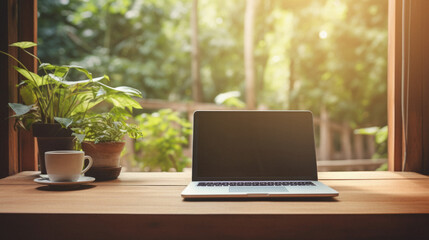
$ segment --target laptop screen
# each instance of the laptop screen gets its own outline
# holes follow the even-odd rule
[[[193,181],[202,181],[213,180],[222,181],[245,180],[317,180],[317,172],[312,113],[308,111],[196,111],[194,115],[193,158]]]

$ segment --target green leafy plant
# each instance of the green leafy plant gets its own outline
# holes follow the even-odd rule
[[[66,65],[58,66],[47,63],[42,63],[40,59],[25,49],[38,45],[31,42],[18,42],[10,45],[10,46],[19,48],[39,61],[39,71],[43,73],[40,75],[32,72],[21,62],[13,56],[5,52],[1,51],[0,52],[15,60],[19,65],[14,67],[16,71],[24,77],[24,80],[18,84],[19,92],[23,100],[24,104],[18,103],[9,103],[9,105],[15,113],[13,117],[17,118],[17,124],[25,129],[29,129],[33,123],[52,123],[59,122],[65,125],[69,126],[74,119],[85,118],[87,111],[96,105],[104,101],[112,103],[115,107],[132,109],[133,108],[142,108],[132,97],[141,97],[141,92],[136,89],[124,86],[116,87],[111,87],[101,82],[103,80],[109,81],[109,77],[105,75],[97,78],[93,78],[91,73],[83,67],[74,65]],[[77,76],[70,71],[78,71],[76,72],[82,74],[88,79],[80,80],[71,80],[72,76]]]
[[[142,130],[143,138],[136,142],[135,147],[137,152],[135,160],[139,163],[142,169],[149,168],[153,170],[158,168],[164,171],[168,171],[173,168],[177,171],[183,171],[183,168],[187,166],[190,161],[190,159],[184,156],[183,147],[188,144],[188,138],[191,133],[191,125],[187,120],[180,118],[178,113],[169,109],[165,109],[151,114],[143,114],[135,118],[135,119]]]
[[[133,124],[127,123],[128,118],[129,114],[120,109],[115,108],[110,111],[112,112],[98,114],[94,113],[89,113],[87,117],[80,119],[75,122],[71,124],[71,128],[74,132],[73,135],[75,135],[79,142],[86,141],[90,141],[96,143],[115,142],[119,142],[123,141],[123,137],[127,135],[132,138],[136,139],[142,137],[142,134],[138,126]]]

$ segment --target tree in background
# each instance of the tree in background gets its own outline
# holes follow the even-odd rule
[[[254,47],[255,98],[258,106],[270,109],[311,109],[317,116],[326,110],[327,118],[351,128],[386,125],[387,0],[307,0],[265,0],[256,2],[253,27]],[[142,90],[146,98],[166,99],[172,101],[183,101],[192,100],[191,60],[191,9],[196,0],[112,0],[62,1],[47,0],[39,6],[39,55],[45,61],[68,63],[72,61],[90,68],[94,73],[108,73],[114,85],[126,84]],[[223,92],[238,91],[245,97],[244,36],[244,19],[247,1],[212,0],[198,0],[198,32],[200,80],[202,85],[202,102],[213,102],[215,97]]]
[[[294,26],[293,36],[288,54],[294,62],[293,66],[295,75],[292,88],[290,92],[291,106],[302,107],[312,106],[313,111],[317,114],[325,106],[331,118],[339,122],[346,121],[353,127],[367,123],[382,125],[386,122],[387,114],[386,108],[387,50],[387,6],[386,1],[346,1],[330,0],[328,1],[315,1],[310,5],[296,12],[297,17],[293,17]]]
[[[192,82],[192,94],[194,102],[200,102],[204,99],[201,81],[200,70],[200,55],[198,35],[198,28],[199,30],[198,23],[198,0],[192,0],[191,21],[191,26],[192,32],[191,36],[192,54],[191,72]]]
[[[190,65],[190,49],[189,33],[190,4],[180,1],[107,0],[103,1],[94,0],[82,1],[62,1],[48,1],[41,4],[39,26],[40,51],[50,61],[58,60],[63,63],[73,61],[77,64],[85,65],[95,73],[104,72],[110,75],[113,83],[118,85],[125,84],[141,89],[145,98],[158,98],[175,100],[191,98]],[[49,49],[63,49],[61,57],[51,53]],[[58,15],[55,22],[51,22],[54,15]],[[57,36],[59,36],[59,40],[51,40]]]

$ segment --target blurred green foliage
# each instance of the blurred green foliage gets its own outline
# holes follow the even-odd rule
[[[377,149],[376,152],[372,158],[374,159],[387,158],[387,151],[388,131],[388,126],[383,126],[385,127],[371,127],[367,128],[355,129],[354,132],[355,134],[366,135],[372,135],[375,137],[375,141],[377,145]]]
[[[169,98],[173,92],[178,96],[190,94],[189,78],[190,50],[188,38],[189,21],[182,21],[189,18],[189,5],[179,1],[147,1],[113,0],[63,1],[47,0],[39,6],[39,43],[44,46],[39,49],[39,55],[48,61],[57,62],[68,62],[73,61],[77,64],[81,64],[91,69],[95,74],[100,72],[109,74],[114,84],[131,86],[142,90],[145,98]],[[60,54],[50,51],[59,48]]]
[[[231,91],[229,92],[221,93],[215,97],[214,102],[219,105],[223,105],[228,107],[232,107],[236,108],[241,109],[245,108],[245,103],[241,100],[239,98],[241,95],[242,94],[238,91]]]
[[[258,2],[255,14],[254,39],[254,50],[257,104],[265,109],[308,109],[318,116],[322,107],[327,108],[331,121],[348,124],[352,129],[373,126],[383,126],[387,124],[387,0],[264,0]],[[58,0],[45,0],[39,6],[39,56],[49,62],[63,64],[72,62],[87,67],[95,74],[109,74],[113,86],[125,85],[141,89],[143,97],[175,101],[188,101],[192,100],[191,85],[191,26],[190,22],[191,0],[89,0],[81,1]],[[223,93],[238,91],[240,96],[229,98],[221,103],[228,106],[242,107],[244,99],[244,15],[246,7],[246,0],[199,0],[198,17],[201,80],[205,102],[215,102],[215,97]]]
[[[170,171],[172,168],[179,172],[189,165],[190,159],[183,154],[183,147],[188,144],[188,138],[191,133],[191,124],[186,120],[180,117],[178,113],[168,109],[164,109],[150,114],[143,114],[136,117],[135,119],[139,127],[142,131],[143,138],[137,140],[135,144],[135,160],[139,165],[142,170],[154,170],[158,169],[164,171]]]
[[[386,126],[379,128],[381,127],[371,127],[367,128],[355,129],[354,132],[356,134],[367,135],[371,135],[375,137],[375,141],[377,145],[376,153],[371,157],[374,159],[386,159],[388,156],[387,150],[388,140],[388,127],[386,124]],[[386,163],[382,165],[376,170],[381,171],[387,171],[388,164]]]
[[[317,116],[322,105],[327,107],[333,121],[346,122],[353,128],[385,125],[387,121],[386,99],[387,57],[387,0],[263,0],[256,8],[255,27],[255,62],[257,103],[272,109],[311,109]],[[186,101],[191,99],[190,59],[190,14],[192,1],[188,0],[88,0],[84,1],[46,0],[39,7],[39,55],[48,62],[65,63],[73,62],[87,67],[95,74],[109,74],[114,85],[128,85],[142,90],[145,98],[153,98]],[[231,1],[227,0],[199,0],[199,40],[201,55],[201,78],[203,85],[204,101],[212,103],[218,94],[231,91],[240,91],[244,97],[243,25],[246,0]]]

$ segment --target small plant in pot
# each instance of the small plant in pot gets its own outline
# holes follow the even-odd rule
[[[82,67],[73,65],[66,65],[58,66],[47,63],[42,63],[40,59],[25,49],[37,46],[37,44],[30,42],[18,42],[10,45],[10,46],[19,48],[39,61],[39,74],[29,71],[27,67],[17,59],[6,52],[0,51],[2,54],[6,55],[16,61],[18,65],[14,67],[17,72],[22,75],[24,79],[17,85],[23,103],[9,103],[9,105],[16,114],[12,117],[16,118],[16,125],[27,130],[32,130],[34,137],[37,137],[40,167],[42,174],[46,173],[44,161],[44,152],[54,150],[70,150],[74,148],[74,137],[69,127],[72,122],[81,118],[84,119],[87,111],[103,101],[107,101],[119,106],[126,105],[130,108],[142,108],[132,97],[141,97],[141,93],[135,89],[123,86],[114,88],[102,83],[102,80],[108,81],[110,79],[105,75],[97,78],[93,78],[91,73]]]
[[[138,138],[142,137],[142,133],[137,126],[126,122],[130,115],[124,109],[114,108],[109,112],[98,114],[93,113],[83,119],[81,119],[72,124],[72,129],[75,135],[81,144],[82,150],[88,155],[92,157],[94,161],[93,166],[86,174],[86,175],[94,177],[99,181],[116,179],[119,175],[121,170],[120,156],[125,144],[123,140],[124,136],[127,135],[132,138]]]

